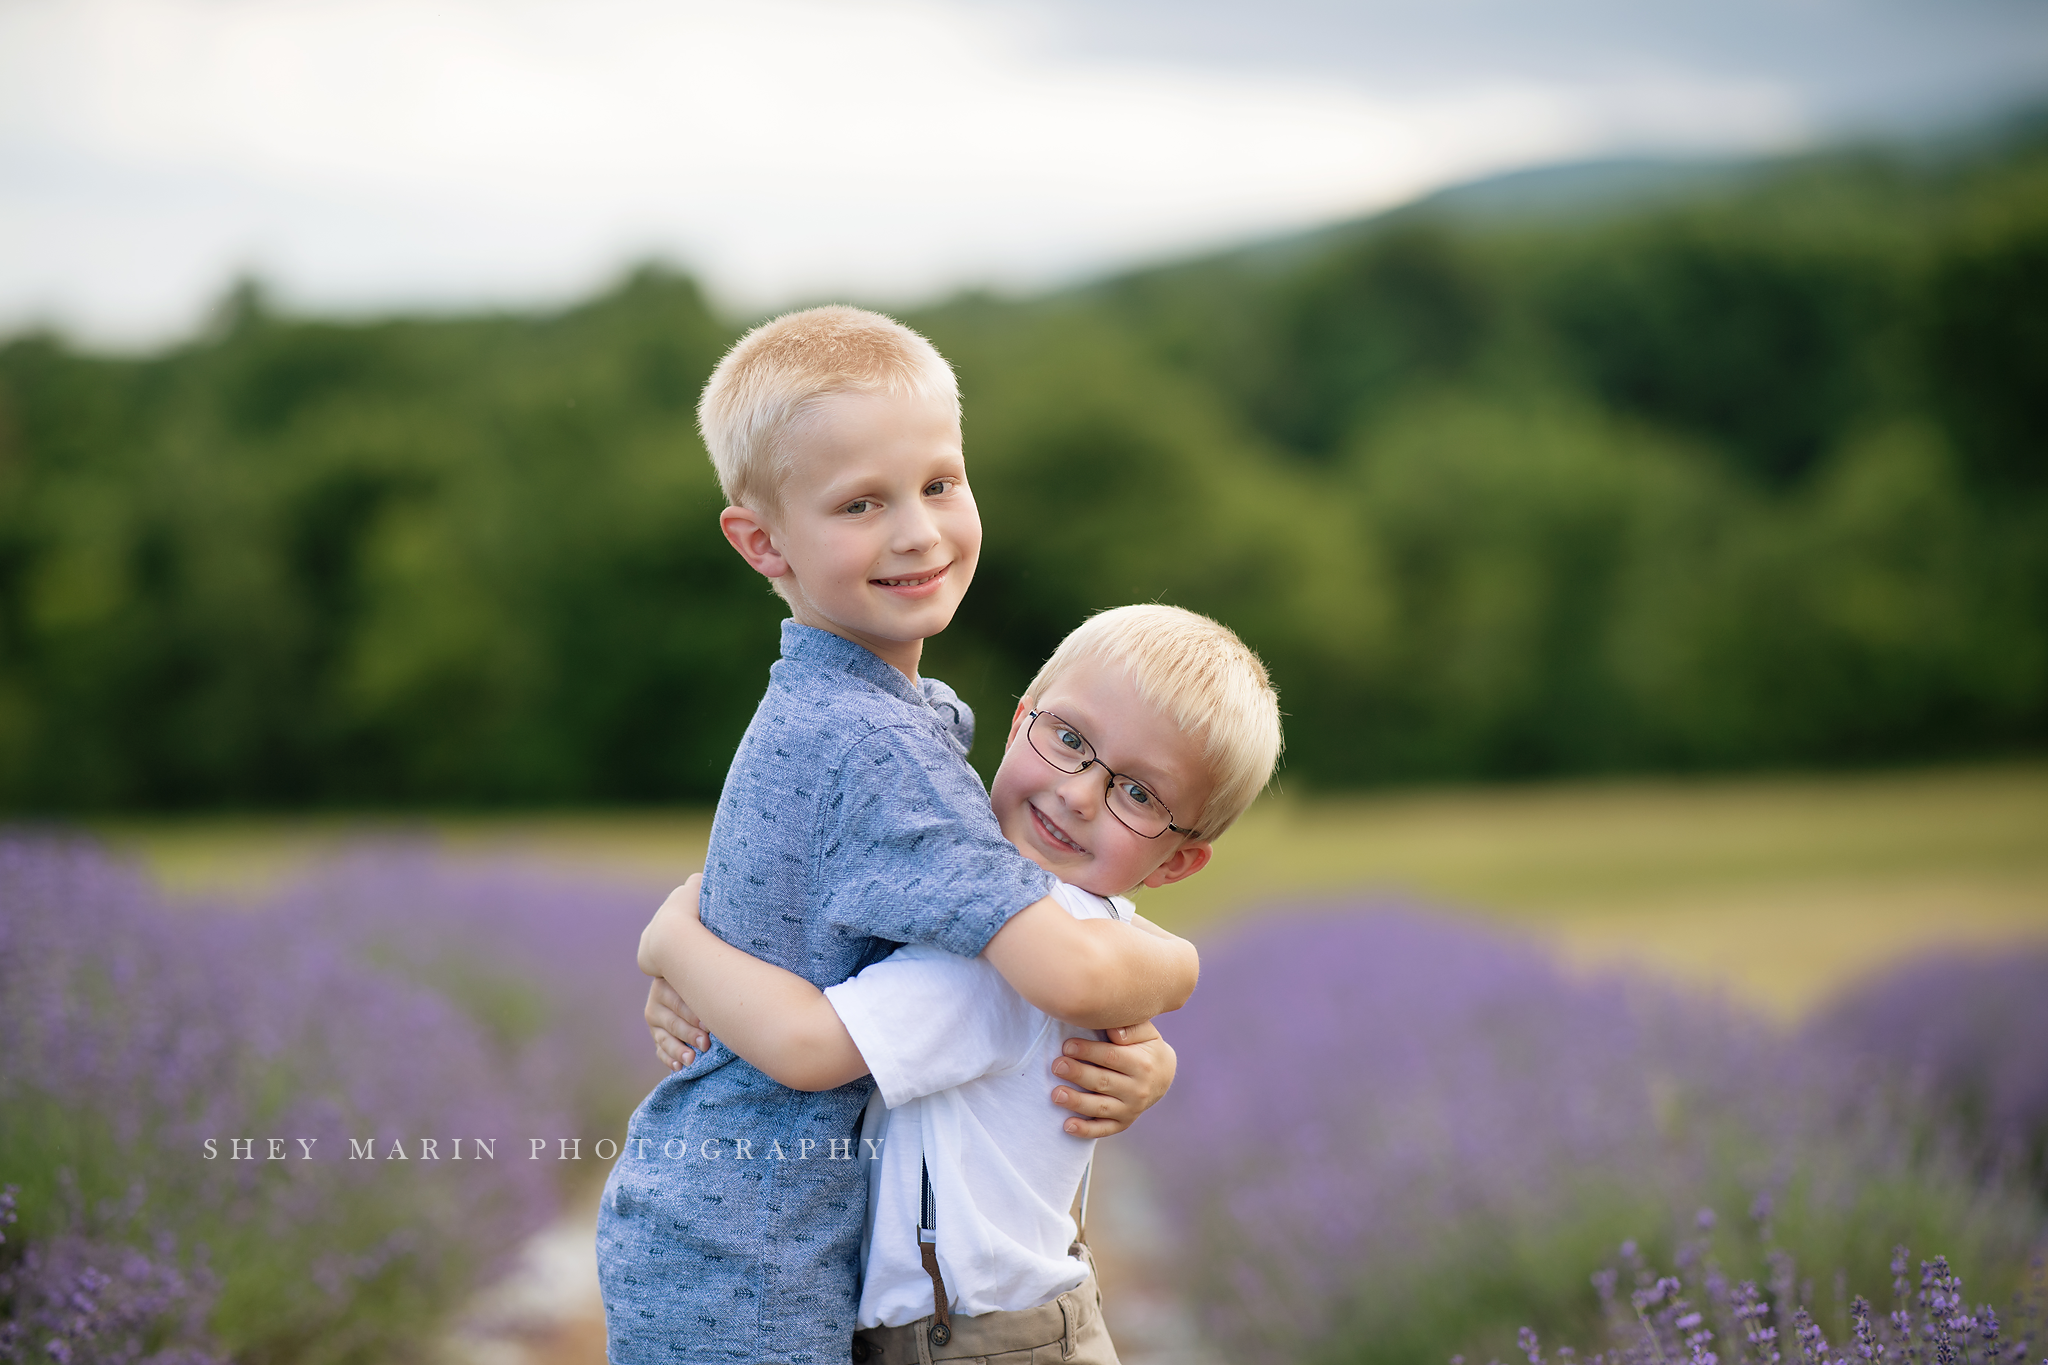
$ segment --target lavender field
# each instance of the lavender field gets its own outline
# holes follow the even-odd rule
[[[636,1012],[642,985],[630,952],[650,902],[648,889],[450,857],[427,847],[379,840],[341,849],[248,902],[170,901],[140,869],[82,838],[18,834],[0,840],[0,1178],[16,1220],[0,1253],[0,1359],[326,1362],[404,1358],[555,1213],[564,1190],[600,1166],[593,1144],[621,1133],[630,1107],[657,1075]],[[560,1139],[580,1140],[576,1160],[562,1160]]]
[[[1539,951],[1476,925],[1396,905],[1334,904],[1248,921],[1207,944],[1203,986],[1172,1032],[1186,1062],[1176,1088],[1138,1133],[1186,1260],[1181,1271],[1209,1332],[1233,1360],[1441,1361],[1458,1350],[1509,1353],[1522,1326],[1588,1339],[1601,1321],[1592,1273],[1629,1240],[1666,1262],[1684,1246],[1725,1280],[1769,1281],[1772,1258],[1783,1253],[1824,1277],[1774,1295],[1841,1316],[1831,1279],[1866,1288],[1883,1280],[1895,1244],[1938,1248],[1994,1299],[2015,1295],[2044,1230],[2038,1158],[2048,1119],[2038,1080],[2048,1061],[2048,951],[2008,960],[1957,959],[1879,982],[1796,1034],[1651,981],[1572,980]],[[1901,1030],[1931,1045],[1899,1047]]]
[[[1891,1263],[1904,1243],[2008,1319],[2048,1220],[2048,951],[2046,776],[2007,770],[1867,781],[1425,795],[1335,807],[1274,802],[1220,849],[1218,876],[1149,907],[1202,939],[1204,986],[1166,1028],[1182,1054],[1179,1085],[1131,1137],[1179,1253],[1167,1270],[1214,1349],[1230,1360],[1418,1362],[1536,1358],[1559,1340],[1633,1362],[1653,1337],[1672,1359],[1772,1362],[1754,1329],[1811,1363],[1856,1341],[1856,1295],[1889,1311],[1942,1312],[1951,1292]],[[89,838],[16,830],[0,853],[0,1360],[345,1362],[425,1357],[452,1316],[604,1168],[598,1150],[656,1074],[640,1025],[632,945],[654,901],[699,856],[702,816],[464,823],[408,832],[330,824],[130,826]],[[1992,1356],[1978,1327],[1970,1359],[2040,1359],[2007,1333]],[[1665,970],[1703,940],[1708,968]]]

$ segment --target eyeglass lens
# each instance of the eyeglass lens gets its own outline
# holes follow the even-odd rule
[[[1027,733],[1034,749],[1052,766],[1068,773],[1078,773],[1099,762],[1091,743],[1072,727],[1049,712],[1038,712]],[[1166,832],[1171,823],[1171,812],[1147,787],[1133,779],[1111,774],[1107,802],[1112,813],[1132,831],[1150,839]]]

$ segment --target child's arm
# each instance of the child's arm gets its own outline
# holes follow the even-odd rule
[[[835,1010],[820,990],[805,979],[735,948],[702,926],[697,916],[697,886],[702,877],[694,876],[668,898],[641,936],[638,958],[642,971],[665,978],[688,1004],[696,1019],[718,1035],[729,1049],[779,1083],[799,1091],[828,1091],[869,1073],[869,1068]]]
[[[1165,1096],[1177,1075],[1177,1053],[1150,1022],[1108,1030],[1108,1042],[1069,1037],[1064,1046],[1064,1055],[1052,1064],[1052,1072],[1062,1082],[1051,1091],[1052,1102],[1073,1112],[1062,1125],[1069,1134],[1088,1139],[1112,1137],[1129,1129],[1141,1114]],[[703,1022],[667,980],[658,976],[651,983],[643,1015],[661,1063],[673,1072],[689,1067],[710,1042]]]
[[[857,742],[825,780],[836,783],[830,841],[858,855],[825,860],[837,924],[864,935],[986,959],[1027,1002],[1053,1017],[1087,1029],[1129,1025],[1181,1007],[1195,988],[1199,965],[1193,946],[1111,921],[1077,921],[1051,898],[1025,900],[1034,891],[1044,898],[1051,880],[1002,836],[979,778],[935,737],[891,728]],[[946,876],[900,898],[875,888],[925,879],[939,848]]]
[[[1018,912],[989,943],[983,955],[1024,999],[1051,1016],[1085,1028],[1122,1028],[1181,1007],[1194,989],[1200,965],[1193,945],[1139,918],[1132,926],[1106,920],[1079,921],[1048,897]],[[686,1037],[658,1019],[658,989],[649,993],[648,1021],[665,1059],[673,1065],[689,1064],[663,1045],[661,1034]],[[652,970],[649,975],[665,976],[684,999],[699,1003],[675,976]],[[751,1064],[761,1065],[714,1023],[711,1027]],[[720,946],[744,958],[745,954],[717,939]],[[695,889],[689,897],[694,924]]]
[[[641,937],[640,964],[645,971],[662,973],[652,984],[644,1014],[660,1055],[673,1070],[688,1066],[709,1043],[705,1029],[715,1029],[728,1047],[777,1081],[800,1090],[833,1088],[868,1072],[869,1067],[831,1001],[806,980],[745,954],[703,928],[696,913],[699,878],[694,876],[666,900]],[[1074,1112],[1063,1124],[1065,1131],[1081,1138],[1103,1138],[1126,1131],[1138,1116],[1166,1094],[1176,1074],[1177,1055],[1149,1021],[1111,1030],[1111,1042],[1070,1038],[1051,1069],[1065,1083],[1052,1090],[1053,1102]],[[782,1015],[741,1022],[738,1036],[715,1024],[715,1016],[738,1018],[750,1010]],[[711,991],[702,1009],[682,993],[684,989]]]
[[[988,943],[982,954],[1025,999],[1051,1016],[1085,1028],[1117,1028],[1181,1008],[1193,991],[1199,974],[1199,958],[1193,945],[1150,924],[1138,927],[1107,920],[1076,920],[1049,897],[1017,911]]]

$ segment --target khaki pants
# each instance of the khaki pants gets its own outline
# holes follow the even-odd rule
[[[933,1347],[928,1336],[933,1319],[929,1316],[903,1326],[866,1328],[855,1332],[851,1356],[856,1365],[932,1365],[944,1361],[971,1360],[980,1365],[1120,1365],[1102,1318],[1100,1290],[1086,1245],[1077,1243],[1072,1251],[1089,1265],[1087,1277],[1077,1288],[1033,1309],[951,1318],[951,1338],[943,1347]]]

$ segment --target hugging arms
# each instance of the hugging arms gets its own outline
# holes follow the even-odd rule
[[[709,1045],[714,1031],[730,1050],[774,1079],[797,1090],[827,1090],[867,1074],[869,1069],[823,994],[814,984],[743,952],[701,926],[697,912],[698,875],[670,895],[643,933],[638,962],[653,979],[643,1013],[659,1056],[672,1072],[690,1066]],[[1101,1138],[1123,1132],[1171,1087],[1177,1064],[1176,1053],[1148,1019],[1105,1029],[1108,1041],[1069,1037],[1052,1068],[1050,1101],[1070,1111],[1064,1131],[1081,1138]],[[1015,961],[1020,954],[1044,949],[1041,937],[1017,935],[1001,968],[1011,980],[1073,975],[1061,962]],[[1169,982],[1129,982],[1124,999],[1110,1009],[1177,1004],[1186,995]],[[1171,944],[1182,943],[1138,918],[1134,927]],[[1087,938],[1053,939],[1058,948],[1087,950]],[[992,961],[1005,952],[1000,934],[987,951]]]

